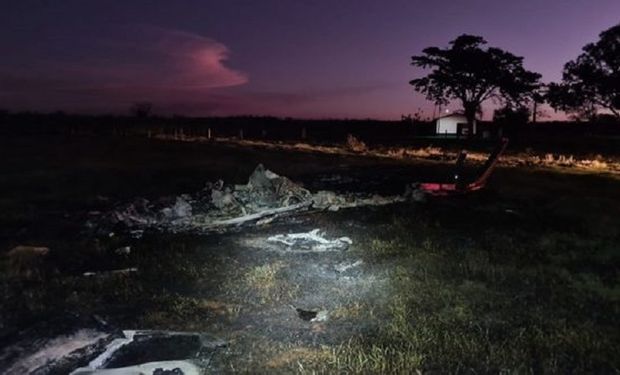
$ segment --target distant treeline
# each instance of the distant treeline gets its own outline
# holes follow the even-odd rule
[[[435,130],[434,122],[411,121],[351,120],[332,119],[316,120],[281,118],[262,116],[209,117],[204,118],[175,116],[171,117],[147,116],[149,117],[103,115],[98,116],[78,115],[69,115],[62,113],[43,114],[39,113],[0,113],[0,134],[59,134],[137,136],[153,136],[162,135],[184,137],[195,137],[261,139],[278,141],[305,140],[315,142],[343,142],[349,134],[377,141],[387,141],[394,138],[424,136],[434,135]]]
[[[407,117],[401,121],[328,119],[322,120],[312,120],[250,116],[198,118],[194,117],[124,116],[102,115],[95,116],[58,113],[45,114],[28,112],[20,113],[0,112],[0,135],[83,135],[152,137],[164,135],[181,138],[194,137],[217,138],[237,138],[273,141],[302,141],[318,143],[343,143],[349,133],[369,144],[406,144],[416,139],[435,136],[435,122],[413,120]],[[620,136],[620,123],[610,118],[594,122],[549,122],[533,124],[519,124],[484,122],[479,124],[479,134],[486,130],[495,138],[499,136],[508,136],[514,139],[549,141],[559,138],[577,138],[585,136],[608,137]]]

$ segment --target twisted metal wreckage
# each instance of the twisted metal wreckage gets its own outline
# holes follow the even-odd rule
[[[122,223],[137,234],[146,229],[153,229],[174,232],[208,232],[246,223],[264,224],[280,216],[287,215],[297,212],[313,210],[317,211],[324,210],[336,211],[342,208],[385,205],[399,202],[424,200],[426,196],[444,196],[465,194],[484,188],[508,143],[508,139],[502,139],[481,168],[474,180],[469,182],[462,178],[462,169],[467,154],[463,150],[457,160],[455,170],[451,177],[452,182],[414,183],[407,186],[404,194],[392,196],[368,195],[349,193],[340,194],[324,190],[313,193],[288,179],[264,168],[262,164],[258,165],[245,185],[227,185],[221,180],[206,185],[204,189],[192,195],[188,194],[177,196],[172,204],[162,204],[141,198],[113,212],[105,218],[107,222]]]
[[[25,374],[116,375],[138,374],[161,375],[198,375],[204,373],[203,369],[208,367],[210,360],[214,353],[227,345],[225,341],[201,332],[185,332],[146,330],[117,330],[98,317],[88,318],[75,315],[70,315],[47,322],[41,322],[30,329],[17,334],[13,345],[0,350],[0,366],[6,374]]]
[[[184,194],[174,198],[174,203],[166,205],[141,198],[128,205],[114,211],[104,217],[104,221],[123,225],[135,232],[150,229],[173,232],[208,232],[251,222],[260,225],[271,221],[278,217],[296,212],[312,210],[326,210],[335,211],[342,208],[385,205],[410,199],[421,199],[415,196],[413,191],[408,195],[386,197],[377,195],[366,196],[359,194],[339,194],[329,191],[319,191],[314,194],[287,178],[276,174],[259,164],[251,175],[246,185],[226,185],[221,180],[214,183],[208,183],[204,189],[194,194]],[[90,224],[94,227],[99,225]]]

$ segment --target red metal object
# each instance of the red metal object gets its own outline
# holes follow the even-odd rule
[[[495,150],[490,154],[488,159],[482,167],[478,177],[475,181],[468,183],[464,183],[457,180],[461,177],[459,173],[455,173],[454,178],[457,182],[453,183],[422,183],[418,186],[421,190],[430,195],[437,196],[444,196],[462,194],[478,190],[486,186],[488,179],[492,173],[496,166],[500,156],[504,153],[509,141],[507,138],[502,138]],[[464,161],[466,156],[465,152],[461,152],[457,161],[457,169],[461,166]]]

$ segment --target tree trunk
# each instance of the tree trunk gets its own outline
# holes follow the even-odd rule
[[[474,134],[474,123],[476,114],[478,107],[479,106],[475,103],[467,102],[468,103],[463,103],[464,111],[465,116],[467,120],[467,125],[468,131],[467,135],[469,139],[473,138]]]

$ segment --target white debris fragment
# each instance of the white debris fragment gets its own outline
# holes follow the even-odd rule
[[[138,271],[138,268],[132,267],[133,268],[120,269],[116,270],[104,271],[97,272],[93,271],[83,272],[83,276],[87,277],[98,276],[112,275],[121,274],[126,274],[133,273]]]
[[[269,224],[275,220],[276,216],[270,216],[262,219],[259,219],[256,223],[257,226],[261,226]]]
[[[300,203],[272,209],[267,209],[260,212],[255,213],[229,219],[215,220],[206,225],[205,224],[205,228],[211,228],[224,226],[231,225],[235,225],[242,224],[249,221],[260,220],[258,219],[273,217],[284,213],[293,211],[306,209],[310,203]]]
[[[136,331],[132,330],[124,330],[123,333],[124,337],[115,339],[107,345],[106,350],[90,362],[88,366],[92,369],[97,369],[103,367],[116,351],[122,347],[132,342],[134,339]],[[71,374],[79,373],[79,369]]]
[[[192,208],[191,204],[187,201],[189,197],[183,195],[176,198],[175,204],[171,207],[167,207],[161,210],[164,217],[172,220],[176,219],[189,218],[192,214]]]
[[[281,234],[269,237],[266,241],[284,245],[288,250],[305,252],[317,252],[332,251],[345,250],[354,242],[348,237],[342,237],[332,240],[326,239],[324,233],[321,233],[319,229],[315,229],[309,232],[301,233]]]
[[[228,210],[233,209],[241,206],[237,200],[233,195],[231,190],[227,188],[223,190],[218,190],[214,188],[211,193],[211,200],[213,204],[217,209],[222,210]]]
[[[309,321],[311,322],[323,322],[328,320],[328,315],[329,315],[327,310],[321,310],[317,312],[316,317],[315,317]]]
[[[166,361],[150,362],[138,365],[111,369],[102,369],[80,368],[71,373],[71,375],[140,375],[164,373],[191,375],[198,375],[203,374],[202,370],[195,364],[187,360],[176,360],[174,361]]]
[[[266,169],[264,173],[267,178],[271,180],[274,179],[281,177],[279,175],[275,173],[270,170]]]
[[[118,248],[114,251],[116,255],[126,256],[130,255],[131,251],[131,247],[129,246],[124,246],[119,248]]]
[[[353,263],[349,262],[344,262],[334,266],[334,268],[338,273],[342,273],[359,266],[363,264],[363,260],[359,260]]]
[[[314,208],[323,209],[327,209],[331,211],[336,211],[342,206],[347,203],[343,196],[337,194],[331,191],[322,190],[314,194],[312,198]]]

